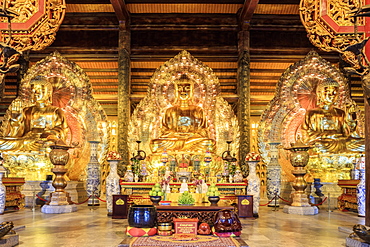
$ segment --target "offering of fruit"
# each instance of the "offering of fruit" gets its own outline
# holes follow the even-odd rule
[[[181,204],[194,204],[195,200],[192,196],[188,191],[184,191],[180,196],[178,200],[178,203]]]
[[[247,154],[245,160],[246,161],[260,161],[261,159],[261,155],[259,153],[251,152]]]
[[[110,151],[107,156],[107,160],[122,160],[122,158],[120,154],[118,152],[114,151]]]
[[[206,194],[206,196],[220,196],[220,191],[219,193],[218,189],[215,184],[211,184],[208,188],[208,190]]]
[[[150,192],[149,190],[149,196],[163,196],[163,193],[161,187],[159,183],[156,183],[152,188]]]

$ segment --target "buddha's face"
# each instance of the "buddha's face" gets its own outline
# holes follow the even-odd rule
[[[50,94],[48,86],[43,84],[32,84],[31,87],[32,96],[33,102],[45,103],[48,102],[49,98],[49,94]]]
[[[338,96],[338,92],[339,88],[335,86],[325,86],[327,87],[323,87],[322,90],[319,91],[318,94],[321,99],[321,102],[325,104],[326,105],[330,105],[334,104],[337,100]]]
[[[188,84],[183,84],[177,85],[178,95],[178,97],[182,100],[188,100],[190,98],[191,94],[191,92],[192,88],[190,83]]]

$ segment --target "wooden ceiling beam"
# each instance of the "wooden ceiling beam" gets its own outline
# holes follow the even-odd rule
[[[193,3],[194,4],[199,4],[200,2],[199,0],[126,0],[127,4],[140,4],[153,3],[158,4],[162,3],[167,4],[172,4],[176,3],[187,4]],[[204,4],[204,3],[215,4],[224,4],[225,2],[225,0],[202,0],[201,3]],[[242,0],[227,0],[227,3],[230,4],[240,4],[244,1]]]
[[[128,11],[127,7],[125,3],[125,0],[110,0],[110,1],[112,5],[116,15],[119,21],[125,23],[129,24],[130,16],[130,15]]]
[[[250,28],[250,22],[254,13],[255,10],[258,4],[259,0],[245,0],[243,7],[238,17],[239,17],[239,22],[241,26],[240,28],[243,30],[246,30]]]

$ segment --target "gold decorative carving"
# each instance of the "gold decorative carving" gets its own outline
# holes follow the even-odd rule
[[[8,0],[5,4],[6,9],[19,15],[12,18],[11,33],[8,29],[7,17],[0,18],[0,41],[8,44],[18,51],[35,50],[41,50],[53,43],[56,34],[64,18],[66,5],[65,4],[65,0]]]
[[[207,223],[212,226],[213,226],[216,213],[218,212],[214,211],[198,211],[200,212],[190,211],[178,212],[174,211],[170,212],[171,211],[157,211],[157,218],[158,222],[172,222],[173,218],[194,218],[199,219],[199,222],[203,222]]]
[[[341,53],[350,45],[358,42],[358,38],[363,39],[365,34],[363,29],[359,30],[357,37],[354,33],[354,19],[350,16],[353,15],[352,11],[356,10],[365,3],[361,0],[350,0],[346,1],[330,0],[302,0],[300,4],[300,18],[307,31],[307,35],[311,43],[323,51],[337,51]],[[364,26],[365,19],[359,16],[357,19],[358,26]]]
[[[130,84],[130,59],[129,52],[125,49],[121,49],[119,53],[119,58],[118,91],[118,151],[121,155],[122,159],[118,167],[118,172],[120,176],[124,176],[123,166],[127,165],[129,162],[129,156],[128,139],[130,116],[130,100],[129,96]]]
[[[121,198],[116,201],[116,205],[124,205],[125,204],[124,200],[122,200]]]
[[[250,69],[250,59],[248,51],[244,51],[239,59],[238,71],[239,95],[239,99],[238,118],[240,129],[240,143],[239,160],[242,161],[246,155],[250,152],[250,77],[249,73]]]
[[[242,205],[249,205],[250,204],[249,200],[245,199],[244,198],[241,202]]]

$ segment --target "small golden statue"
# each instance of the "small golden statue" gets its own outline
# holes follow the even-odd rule
[[[20,101],[13,102],[11,110],[11,118],[4,134],[4,137],[0,138],[0,150],[7,151],[21,150],[26,151],[38,151],[46,145],[54,143],[58,140],[65,141],[68,128],[63,110],[58,107],[52,105],[52,95],[53,89],[51,84],[45,77],[37,76],[30,81],[32,98],[33,105],[22,109]]]
[[[360,151],[364,151],[364,138],[361,138],[356,132],[357,123],[356,120],[356,114],[353,110],[353,107],[349,107],[346,111],[335,107],[335,105],[338,99],[339,88],[339,84],[333,80],[328,78],[323,82],[318,85],[316,90],[317,98],[317,103],[318,107],[307,111],[305,116],[305,120],[302,126],[304,137],[304,142],[310,145],[316,145],[317,149],[321,152],[338,153]]]
[[[165,151],[175,151],[180,152],[191,151],[192,153],[203,152],[207,149],[213,151],[215,144],[215,140],[209,139],[206,124],[205,116],[203,110],[200,106],[192,104],[191,100],[193,97],[194,84],[190,79],[183,75],[179,80],[174,82],[175,86],[176,98],[174,105],[166,110],[162,122],[162,135],[157,139],[152,140],[150,146],[153,153],[161,153]]]

